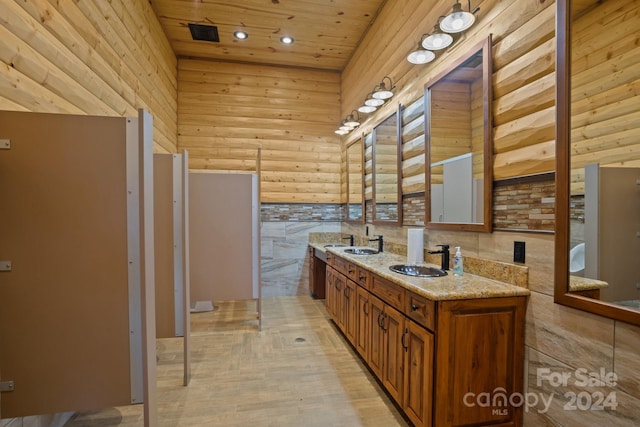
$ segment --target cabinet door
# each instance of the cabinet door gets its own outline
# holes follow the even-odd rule
[[[403,337],[404,357],[404,377],[403,410],[416,427],[430,426],[432,418],[433,378],[432,372],[433,368],[433,357],[434,339],[433,334],[412,321],[406,319],[405,332]]]
[[[343,308],[344,314],[345,334],[350,342],[355,346],[357,331],[357,323],[356,318],[358,313],[357,308],[357,291],[358,286],[351,280],[347,279],[344,286],[344,291]]]
[[[326,309],[328,314],[331,318],[335,320],[335,313],[336,297],[335,292],[334,279],[335,271],[331,267],[327,266],[326,269]]]
[[[369,292],[357,285],[356,290],[356,307],[357,311],[356,322],[357,323],[356,330],[356,339],[355,346],[360,355],[368,362],[369,358],[369,345],[371,329],[370,316]]]
[[[444,301],[439,302],[437,321],[437,344],[434,398],[434,424],[439,426],[494,425],[522,425],[522,406],[515,407],[511,405],[496,407],[465,404],[465,397],[469,392],[474,396],[500,389],[504,389],[507,396],[523,391],[524,332],[524,318],[526,298],[522,297],[506,298]]]
[[[334,273],[334,286],[336,295],[335,306],[336,321],[343,333],[346,333],[346,307],[345,294],[346,278],[339,272]]]
[[[369,295],[369,305],[370,309],[369,313],[370,337],[369,366],[377,377],[382,380],[383,376],[384,346],[384,334],[380,323],[383,319],[384,313],[384,303],[379,299],[373,295]]]
[[[384,309],[384,314],[382,323],[382,327],[384,336],[384,343],[383,384],[398,404],[402,405],[402,399],[404,372],[404,349],[402,344],[402,340],[404,332],[405,319],[404,315],[392,307],[387,305]]]

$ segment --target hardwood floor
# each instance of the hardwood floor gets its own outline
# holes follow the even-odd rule
[[[160,424],[167,427],[190,426],[260,427],[265,426],[378,426],[382,427],[407,426],[406,422],[352,349],[328,319],[323,303],[307,296],[273,297],[263,299],[263,331],[257,332],[255,301],[219,302],[214,312],[192,314],[192,380],[188,387],[182,387],[182,339],[158,339],[158,408]],[[142,405],[134,405],[76,414],[65,427],[142,426]]]

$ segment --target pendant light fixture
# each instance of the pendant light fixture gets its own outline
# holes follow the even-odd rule
[[[422,47],[429,50],[439,50],[444,49],[450,46],[453,42],[453,37],[447,33],[443,33],[439,26],[437,24],[433,29],[432,33],[422,40]]]
[[[468,11],[463,11],[462,6],[458,0],[453,7],[452,12],[445,17],[440,23],[440,28],[447,33],[458,33],[464,31],[472,26],[475,21],[475,17],[470,8],[470,0],[468,0],[469,8],[468,6]]]
[[[421,40],[418,44],[417,49],[411,52],[407,57],[408,61],[414,64],[424,64],[430,62],[435,58],[435,54],[430,50],[424,50],[423,46],[425,34],[422,36]]]
[[[372,97],[376,99],[385,100],[390,98],[394,95],[393,91],[394,87],[391,79],[387,76],[385,76],[379,85],[377,85],[373,92]],[[388,90],[385,84],[385,79],[388,79],[389,83],[389,87]]]

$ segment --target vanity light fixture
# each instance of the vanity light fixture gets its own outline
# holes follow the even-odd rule
[[[453,42],[453,38],[451,35],[442,32],[442,31],[437,24],[433,29],[432,33],[422,40],[422,47],[429,50],[439,50],[444,49],[450,46]]]
[[[430,50],[424,50],[423,45],[424,40],[420,40],[422,41],[418,44],[418,48],[407,56],[408,61],[414,64],[424,64],[430,62],[435,58],[435,54]],[[425,34],[421,37],[424,39]]]
[[[294,43],[294,38],[290,36],[286,35],[280,38],[280,42],[283,44],[288,45],[290,45]]]
[[[240,30],[238,30],[233,33],[234,37],[238,40],[246,40],[248,37],[248,33],[245,33],[247,32]]]
[[[378,107],[384,104],[385,100],[384,99],[376,98],[373,97],[373,92],[369,94],[368,94],[366,99],[365,100],[364,105],[374,107]]]
[[[353,110],[346,119],[344,123],[347,127],[348,126],[352,127],[352,129],[360,125],[360,119],[358,114],[356,110]],[[353,113],[355,113],[355,117],[354,115]]]
[[[468,11],[463,11],[459,0],[457,0],[452,9],[451,13],[444,17],[440,23],[440,28],[447,33],[458,33],[464,31],[472,26],[475,21],[474,13],[478,10],[477,9],[472,12],[471,13],[470,0],[468,0],[469,8],[468,6]]]
[[[377,110],[377,107],[373,106],[365,105],[361,105],[363,106],[358,107],[358,111],[366,114],[371,113]]]
[[[349,133],[349,131],[348,130],[338,129],[334,131],[336,134],[341,135],[345,135]]]
[[[391,79],[387,76],[385,76],[378,86],[376,86],[372,95],[373,98],[378,99],[385,100],[390,98],[394,95],[393,91],[394,87]],[[388,79],[389,83],[389,87],[388,90],[385,84],[385,79]]]

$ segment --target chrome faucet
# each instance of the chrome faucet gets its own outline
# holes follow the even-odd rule
[[[378,252],[381,253],[383,252],[383,237],[382,235],[378,235],[377,238],[373,239],[369,239],[369,241],[377,241],[378,243]]]
[[[347,237],[343,237],[342,240],[349,240],[349,246],[354,246],[354,236],[355,235],[351,234]]]
[[[442,254],[441,261],[441,269],[444,270],[449,270],[449,257],[450,259],[449,245],[443,245],[435,245],[442,248],[441,250],[437,251],[428,251],[429,254]]]

